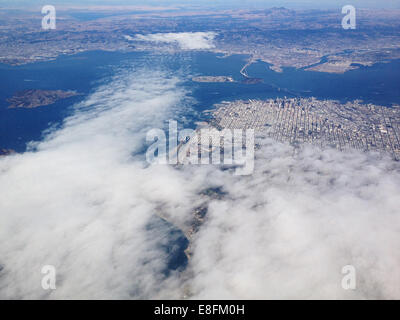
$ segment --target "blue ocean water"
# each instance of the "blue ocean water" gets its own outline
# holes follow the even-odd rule
[[[268,63],[259,61],[247,67],[247,73],[250,77],[263,79],[263,83],[249,84],[240,83],[243,78],[239,71],[245,63],[246,56],[235,55],[222,59],[211,53],[198,53],[193,57],[192,70],[202,75],[225,75],[232,76],[238,83],[197,84],[195,95],[199,102],[205,105],[223,100],[244,99],[262,99],[286,96],[291,97],[308,97],[313,96],[320,99],[335,99],[344,101],[360,99],[367,103],[373,103],[388,106],[400,103],[400,60],[395,60],[389,63],[381,63],[368,67],[364,67],[341,74],[332,74],[308,71],[292,68],[284,68],[281,73],[271,70]]]
[[[364,67],[341,74],[331,74],[286,68],[280,73],[272,71],[267,63],[257,62],[247,68],[247,73],[251,77],[264,79],[262,83],[248,84],[242,82],[244,78],[239,72],[248,57],[243,55],[235,55],[227,57],[209,52],[190,52],[167,55],[158,55],[137,52],[129,53],[95,51],[82,53],[71,56],[61,56],[54,61],[34,63],[21,66],[0,65],[0,149],[11,149],[21,152],[25,151],[27,142],[40,140],[44,130],[60,124],[64,118],[73,112],[72,105],[84,98],[102,83],[107,82],[118,69],[125,65],[157,65],[187,79],[184,84],[195,100],[194,108],[198,111],[212,108],[214,104],[225,100],[244,99],[262,99],[279,97],[312,96],[322,99],[331,99],[348,100],[361,99],[368,102],[390,106],[394,103],[400,104],[400,59],[389,63],[377,64],[371,67]],[[58,101],[52,105],[31,109],[9,109],[6,100],[16,92],[27,89],[60,90],[76,90],[84,95]],[[236,83],[198,83],[191,81],[191,77],[197,75],[221,75],[230,76],[235,79]]]
[[[248,68],[249,75],[262,78],[269,84],[282,90],[289,89],[288,95],[299,96],[312,96],[322,99],[332,99],[346,101],[358,99],[362,100],[366,103],[372,103],[380,105],[391,106],[400,102],[400,60],[395,60],[389,63],[378,63],[370,67],[361,66],[357,69],[346,72],[343,74],[333,74],[318,72],[313,72],[292,68],[284,68],[282,73],[278,73],[269,69],[269,64],[262,62],[258,62]]]
[[[91,92],[102,83],[109,80],[116,70],[127,58],[125,54],[104,52],[88,52],[70,56],[61,56],[54,61],[41,62],[18,66],[0,65],[0,149],[12,149],[18,152],[26,151],[26,144],[31,141],[41,140],[43,131],[53,126],[59,125],[63,119],[73,112],[73,105],[83,99]],[[30,109],[9,109],[6,99],[12,97],[16,92],[29,89],[56,90],[75,90],[83,95],[81,95],[58,101],[51,105]],[[137,54],[137,59],[144,55]]]

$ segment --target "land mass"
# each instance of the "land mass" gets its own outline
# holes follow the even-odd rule
[[[207,50],[225,55],[242,54],[250,56],[249,63],[259,60],[269,63],[271,69],[280,72],[285,66],[329,73],[341,73],[364,66],[400,59],[400,10],[380,10],[357,9],[357,25],[355,30],[344,30],[341,23],[343,16],[340,10],[292,10],[284,8],[274,8],[263,10],[206,10],[198,11],[189,8],[177,9],[168,11],[164,8],[147,12],[127,11],[120,11],[116,8],[99,12],[99,19],[81,20],[76,18],[76,10],[58,10],[57,30],[42,31],[38,22],[38,12],[4,10],[0,12],[0,19],[2,23],[0,30],[0,63],[18,65],[38,61],[46,61],[51,60],[62,54],[73,54],[91,50],[120,51],[125,52],[140,51],[174,52],[182,50],[174,43],[157,43],[156,47],[152,41],[135,41],[136,34],[175,33],[202,31],[213,32],[216,36]],[[94,8],[89,11],[94,14],[99,9]]]
[[[56,101],[79,95],[81,95],[75,91],[49,90],[36,90],[32,89],[18,92],[11,98],[6,101],[10,103],[9,108],[36,108],[42,106],[50,105],[56,102]]]
[[[365,151],[373,151],[391,155],[396,160],[400,160],[400,110],[398,106],[388,107],[362,103],[358,100],[348,102],[344,104],[335,100],[320,100],[313,98],[279,98],[266,100],[239,100],[217,104],[215,110],[205,112],[211,115],[210,127],[215,128],[215,139],[219,136],[224,129],[253,129],[262,134],[281,142],[288,142],[293,145],[299,145],[306,143],[317,145],[323,148],[332,147],[342,151],[353,149]],[[181,164],[187,161],[187,152],[197,147],[198,141],[196,136],[179,148],[179,157]]]

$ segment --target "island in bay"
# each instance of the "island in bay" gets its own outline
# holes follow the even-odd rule
[[[7,102],[10,103],[9,108],[34,108],[42,106],[50,105],[54,103],[59,100],[68,98],[79,95],[81,94],[75,91],[51,90],[40,90],[30,89],[32,90],[27,90],[16,92],[13,97],[7,99]]]

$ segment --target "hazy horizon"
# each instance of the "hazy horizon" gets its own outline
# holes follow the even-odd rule
[[[341,8],[342,6],[350,4],[360,8],[365,8],[400,9],[400,1],[390,0],[385,0],[377,2],[370,0],[355,0],[351,1],[333,0],[320,1],[310,0],[287,0],[283,1],[277,0],[225,0],[217,0],[213,1],[207,0],[194,0],[189,2],[181,0],[151,0],[147,1],[139,0],[85,0],[81,1],[71,0],[41,0],[33,2],[26,0],[2,0],[0,3],[0,8],[31,8],[44,5],[77,6],[85,7],[90,6],[125,6],[129,5],[136,6],[142,6],[163,7],[168,6],[191,7],[217,8],[226,9],[230,8],[234,9],[253,8],[267,8],[279,6],[296,9],[328,9]]]

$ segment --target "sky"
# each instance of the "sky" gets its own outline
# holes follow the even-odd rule
[[[275,6],[282,6],[290,8],[335,8],[350,4],[356,7],[369,8],[400,8],[400,1],[396,0],[384,0],[380,1],[370,0],[326,0],[322,1],[314,0],[212,0],[214,1],[206,0],[134,0],[74,0],[40,0],[36,1],[26,0],[0,0],[0,7],[7,7],[28,6],[32,5],[36,6],[49,4],[56,5],[116,5],[166,6],[170,5],[175,6],[198,6],[228,8],[267,8]]]

